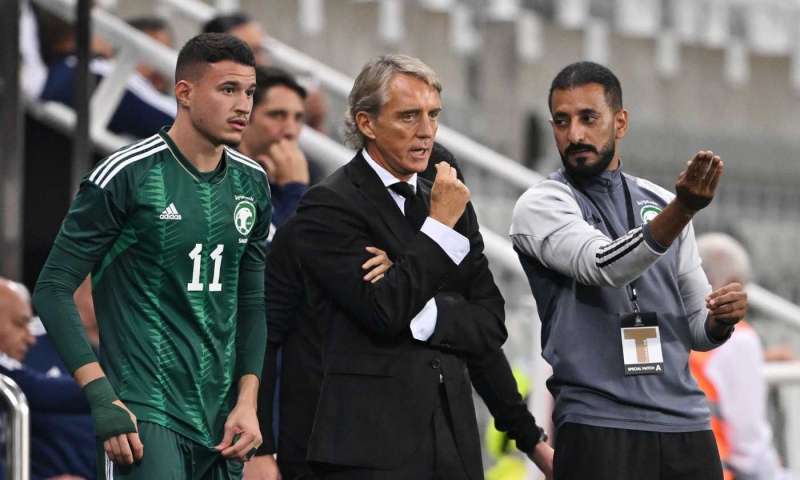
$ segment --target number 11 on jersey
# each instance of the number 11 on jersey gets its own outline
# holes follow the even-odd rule
[[[191,282],[187,284],[187,291],[204,291],[204,284],[200,282],[201,266],[202,259],[201,254],[203,245],[198,243],[194,247],[190,252],[188,256],[193,261],[192,278]],[[209,292],[217,292],[222,291],[222,285],[220,282],[220,275],[222,259],[222,253],[224,248],[224,244],[218,244],[215,249],[211,252],[210,257],[214,262],[213,275],[212,281],[208,286]]]

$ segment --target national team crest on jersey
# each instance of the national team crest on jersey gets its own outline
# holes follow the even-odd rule
[[[255,223],[256,217],[256,209],[254,203],[248,200],[243,200],[236,204],[234,211],[234,223],[237,230],[241,235],[245,236],[249,234]]]
[[[651,205],[647,205],[642,207],[640,211],[640,215],[643,223],[648,223],[654,219],[662,210],[661,208]]]

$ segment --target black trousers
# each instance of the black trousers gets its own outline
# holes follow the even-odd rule
[[[597,427],[568,423],[558,429],[555,444],[554,475],[556,480],[722,480],[722,468],[714,436],[710,430],[681,433],[664,433]]]
[[[278,466],[283,480],[318,480],[318,477],[313,472],[310,466],[305,462],[281,462],[279,459]]]
[[[382,470],[354,467],[343,467],[325,464],[316,464],[312,465],[313,470],[319,480],[469,480],[457,449],[443,385],[440,387],[439,404],[435,410],[430,427],[422,437],[418,439],[419,447],[414,455],[410,458],[406,464],[394,470]]]

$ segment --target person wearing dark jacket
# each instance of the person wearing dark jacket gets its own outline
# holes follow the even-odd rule
[[[501,430],[508,430],[520,447],[548,472],[552,453],[521,399],[501,347],[506,338],[502,297],[491,277],[469,192],[450,165],[439,162],[433,184],[418,175],[427,169],[436,131],[441,85],[433,72],[418,59],[401,55],[384,55],[367,64],[358,77],[350,96],[349,130],[352,142],[359,150],[353,160],[306,193],[297,212],[295,241],[305,285],[310,320],[323,339],[322,380],[306,457],[318,477],[331,479],[370,478],[482,478],[481,456],[470,383],[475,387],[497,419]],[[367,246],[383,249],[394,263],[379,282],[365,282],[361,266],[370,258]]]

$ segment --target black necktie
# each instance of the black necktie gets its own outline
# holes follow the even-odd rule
[[[404,207],[404,213],[407,220],[411,226],[415,231],[419,230],[428,215],[426,206],[421,196],[416,194],[410,185],[406,182],[401,181],[393,184],[388,187],[392,190],[405,198]]]

